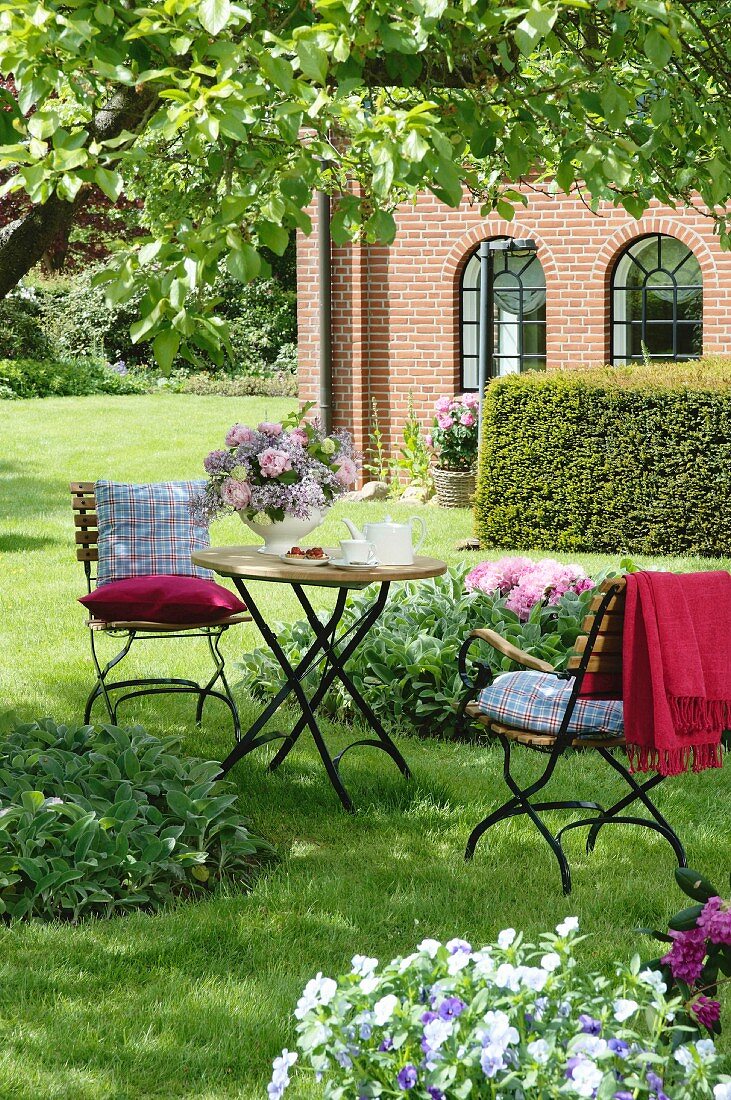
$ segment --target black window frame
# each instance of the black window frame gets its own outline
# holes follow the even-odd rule
[[[697,256],[687,244],[671,234],[655,232],[640,235],[629,241],[616,258],[612,270],[609,286],[610,308],[610,362],[612,366],[623,366],[645,361],[645,353],[632,353],[632,331],[639,326],[642,342],[647,347],[647,325],[672,325],[672,353],[648,354],[646,358],[658,362],[691,362],[703,357],[703,274]],[[659,273],[666,275],[673,283],[672,318],[647,319],[647,307],[648,288],[647,281],[651,276]],[[617,320],[615,303],[617,291],[627,294],[641,292],[641,315],[639,320]],[[701,306],[700,319],[678,319],[678,290],[699,289]],[[645,277],[642,286],[628,287],[626,278],[622,287],[616,284],[617,274],[623,259],[629,255],[632,262],[643,272]],[[700,326],[701,351],[688,354],[678,351],[679,328],[690,328]],[[657,240],[657,266],[648,270],[631,251],[638,243],[652,239]],[[674,241],[686,248],[687,252],[681,261],[671,268],[663,267],[662,240]],[[701,280],[697,283],[681,283],[675,276],[692,257],[698,265]],[[625,353],[620,355],[617,351],[616,332],[621,325],[625,331]]]
[[[520,257],[526,261],[517,274],[509,270],[508,263],[510,256],[515,257],[516,253],[505,250],[494,252],[495,262],[493,278],[505,273],[516,279],[518,284],[519,308],[517,325],[518,331],[518,349],[516,355],[502,355],[498,352],[493,352],[493,367],[499,358],[519,359],[519,373],[532,369],[544,369],[546,362],[546,320],[538,321],[525,321],[523,314],[523,302],[525,290],[521,277],[530,265],[537,262],[543,274],[543,289],[547,292],[545,271],[536,250]],[[461,272],[459,288],[460,387],[462,392],[477,392],[478,386],[467,386],[465,364],[468,359],[478,365],[478,355],[465,355],[465,326],[473,327],[478,335],[477,346],[479,350],[479,299],[480,291],[479,287],[465,287],[464,282],[470,263],[475,257],[479,257],[479,243],[467,257]],[[543,329],[544,335],[544,345],[543,352],[525,352],[524,347],[524,327],[527,323]],[[475,320],[465,320],[465,293],[475,294],[476,299]],[[531,361],[541,361],[542,367],[530,367]],[[501,322],[493,321],[496,336]],[[490,240],[509,239],[504,237],[486,238]],[[497,377],[500,372],[493,371],[492,377]]]

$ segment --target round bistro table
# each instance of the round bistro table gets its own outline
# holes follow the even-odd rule
[[[335,566],[289,563],[275,556],[261,554],[254,546],[227,546],[200,551],[192,555],[193,563],[232,580],[265,641],[283,671],[283,681],[277,693],[222,763],[221,776],[225,775],[236,762],[261,745],[279,739],[283,742],[268,767],[274,771],[285,759],[305,729],[310,731],[331,783],[346,811],[353,812],[353,804],[339,774],[340,763],[345,753],[359,745],[381,749],[391,757],[405,777],[410,777],[408,765],[380,721],[346,672],[345,665],[383,612],[391,582],[431,578],[444,574],[448,568],[445,562],[431,557],[417,557],[410,566],[366,566],[356,569],[343,569]],[[265,615],[256,604],[248,585],[251,580],[290,585],[302,607],[315,635],[313,643],[295,667],[291,664]],[[352,742],[335,757],[331,756],[316,717],[316,711],[335,679],[340,681],[367,723],[372,736]],[[347,631],[336,634],[344,612],[348,590],[362,590],[369,585],[378,585],[378,591],[371,605]],[[265,726],[291,694],[295,695],[301,713],[290,733],[264,730]],[[305,591],[308,586],[337,589],[335,607],[325,624],[320,621]],[[324,664],[318,684],[309,694],[305,691],[304,680],[308,672],[324,658]],[[334,558],[339,552],[329,548],[327,553]]]

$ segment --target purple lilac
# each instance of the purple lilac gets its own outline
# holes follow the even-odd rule
[[[689,985],[693,985],[700,975],[707,952],[705,932],[699,926],[685,931],[669,931],[673,941],[671,949],[661,960],[662,963],[668,965],[674,978],[684,982]]]
[[[706,938],[715,944],[731,945],[731,902],[727,902],[716,896],[710,898],[704,907],[697,921],[697,927],[702,930]]]

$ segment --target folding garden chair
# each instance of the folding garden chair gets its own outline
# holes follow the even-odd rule
[[[217,698],[224,702],[231,712],[236,741],[241,735],[239,713],[225,673],[225,660],[219,648],[222,635],[233,625],[251,620],[242,602],[228,590],[207,580],[201,584],[190,562],[190,551],[207,546],[207,530],[196,546],[191,540],[189,519],[178,533],[175,519],[187,520],[187,483],[163,483],[146,486],[129,486],[108,482],[77,482],[70,483],[75,526],[76,556],[83,564],[86,577],[89,618],[86,622],[97,679],[85,703],[84,722],[88,723],[96,700],[103,699],[110,722],[116,723],[119,705],[126,699],[148,695],[189,693],[197,695],[196,723],[200,723],[206,699]],[[147,524],[139,541],[148,557],[129,569],[129,579],[137,592],[133,615],[106,612],[98,610],[114,603],[121,586],[99,580],[106,554],[114,547],[114,535],[105,538],[99,516],[97,486],[121,489],[123,521],[134,525],[136,505],[146,516]],[[126,657],[135,641],[160,640],[205,637],[215,669],[204,685],[191,679],[154,677],[109,681],[109,673]],[[123,647],[103,665],[97,651],[97,637],[101,634],[124,639]],[[160,524],[165,545],[162,551],[155,544],[155,496],[161,497]],[[156,597],[150,604],[153,614],[139,614],[144,602],[145,581]],[[128,553],[122,560],[122,577],[119,560],[111,578],[124,584],[124,561],[135,558]],[[166,582],[172,582],[170,597],[165,599]],[[93,606],[100,596],[103,602]]]
[[[473,721],[501,743],[504,755],[504,779],[513,796],[476,825],[468,840],[465,857],[471,860],[480,837],[496,823],[526,814],[547,842],[559,863],[564,895],[571,892],[571,873],[561,842],[566,831],[588,826],[587,851],[593,851],[599,830],[606,824],[620,823],[640,825],[658,832],[672,847],[680,866],[687,866],[684,848],[678,836],[648,794],[664,778],[657,773],[640,783],[614,753],[624,747],[621,689],[622,639],[626,593],[624,577],[605,581],[594,599],[566,671],[558,672],[548,663],[522,651],[490,629],[474,629],[461,647],[459,658],[460,677],[469,691],[462,701],[460,721],[464,730]],[[534,797],[549,783],[560,757],[567,751],[594,750],[627,784],[630,792],[606,809],[599,802],[574,800],[534,801]],[[549,757],[541,776],[523,788],[511,773],[511,748],[517,743]],[[528,670],[494,678],[488,664],[477,661],[471,674],[467,669],[469,651],[480,640]],[[593,814],[570,822],[552,834],[540,812],[567,809],[593,810]],[[650,815],[640,817],[623,813],[638,800]]]

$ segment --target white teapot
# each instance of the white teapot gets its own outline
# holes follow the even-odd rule
[[[343,520],[353,539],[366,540],[373,544],[376,559],[382,565],[411,565],[414,561],[414,553],[420,549],[426,536],[426,527],[420,516],[414,516],[406,523],[395,523],[388,514],[382,522],[366,523],[363,533],[348,519]],[[421,532],[417,545],[413,546],[413,524],[419,524]]]

